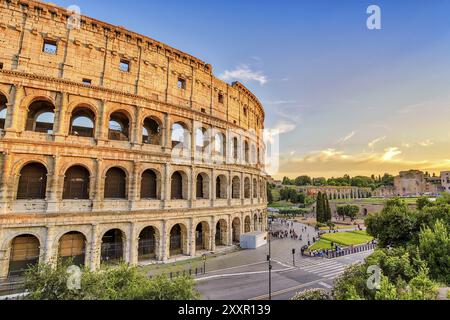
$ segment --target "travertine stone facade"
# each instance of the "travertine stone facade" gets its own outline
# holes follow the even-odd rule
[[[0,149],[1,153],[0,222],[0,278],[8,276],[13,262],[19,265],[33,258],[33,251],[37,251],[39,261],[54,261],[57,256],[82,256],[83,263],[94,269],[108,259],[121,258],[133,265],[144,259],[164,261],[178,254],[194,256],[203,250],[212,251],[218,246],[230,246],[244,232],[266,229],[266,178],[262,171],[264,148],[260,131],[264,126],[264,110],[257,98],[240,83],[227,84],[214,77],[211,66],[194,57],[154,40],[121,28],[82,15],[80,29],[67,29],[67,10],[35,1],[0,0]],[[182,133],[176,139],[176,124],[182,127]],[[184,154],[183,159],[175,159],[174,154]]]

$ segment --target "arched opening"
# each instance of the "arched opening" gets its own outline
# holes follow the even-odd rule
[[[257,184],[257,180],[255,179],[253,179],[253,198],[257,198],[258,197],[257,192],[258,194]]]
[[[197,175],[196,186],[196,198],[199,199],[209,199],[209,178],[207,174],[205,173],[201,173]]]
[[[247,200],[248,199],[251,197],[251,187],[250,180],[247,176],[244,180],[244,196]]]
[[[241,195],[240,194],[240,181],[239,177],[235,176],[232,181],[232,198],[235,199],[240,199]]]
[[[367,216],[368,214],[368,209],[366,208],[364,208],[363,211],[364,216]]]
[[[113,229],[106,232],[102,238],[101,251],[101,263],[117,263],[123,260],[124,246],[124,237],[122,231],[118,229]]]
[[[218,133],[215,135],[214,142],[214,148],[216,155],[217,155],[223,159],[226,155],[226,143],[224,135],[222,133]]]
[[[257,163],[257,159],[256,148],[254,144],[252,144],[251,149],[251,154],[250,161],[252,165],[256,164]]]
[[[21,235],[14,238],[11,243],[10,257],[9,264],[8,277],[19,277],[23,276],[26,271],[31,267],[35,266],[39,263],[40,247],[40,243],[37,237],[30,235]]]
[[[69,232],[62,236],[59,241],[58,257],[64,260],[71,260],[73,265],[82,267],[85,263],[86,241],[85,237],[82,233],[78,232]]]
[[[240,219],[236,217],[233,221],[232,224],[232,237],[233,243],[240,243]]]
[[[206,222],[201,222],[196,226],[195,241],[196,249],[197,251],[202,250],[208,250],[209,246],[209,232],[210,232],[208,223]]]
[[[130,125],[129,126],[130,121],[128,117],[125,113],[118,111],[120,112],[115,112],[111,114],[109,121],[109,140],[120,141],[129,141]]]
[[[173,200],[177,200],[186,199],[186,191],[184,190],[185,180],[184,174],[179,171],[175,171],[177,172],[174,172],[171,178],[171,197]]]
[[[53,133],[54,119],[54,112],[55,108],[53,104],[47,101],[40,100],[32,103],[29,107],[26,126],[26,131],[31,131],[43,133],[51,134]]]
[[[89,199],[89,195],[90,175],[89,171],[85,168],[81,166],[73,166],[66,171],[64,179],[63,195],[63,199],[72,199],[76,200]]]
[[[18,185],[17,198],[19,200],[45,199],[46,195],[47,175],[47,170],[45,166],[39,163],[30,163],[22,168],[20,172],[20,176]]]
[[[256,213],[254,216],[254,223],[253,230],[255,231],[259,231],[258,224],[258,217]]]
[[[222,175],[219,175],[216,179],[216,198],[219,199],[227,199],[227,180],[226,176]]]
[[[7,98],[2,94],[0,94],[0,130],[5,129],[6,118],[7,112]]]
[[[249,145],[248,141],[245,141],[244,144],[244,154],[245,162],[248,163],[249,163]]]
[[[104,199],[126,199],[126,175],[124,171],[119,168],[115,167],[108,170],[106,174],[104,192]]]
[[[207,139],[206,134],[207,130],[204,128],[197,128],[196,133],[196,151],[199,153],[203,153],[205,150],[207,146]]]
[[[186,126],[182,123],[174,123],[172,126],[172,134],[171,138],[172,142],[172,148],[178,147],[181,148],[189,149],[189,131],[188,131]]]
[[[95,123],[95,116],[94,112],[90,109],[85,107],[80,107],[73,110],[71,118],[70,127],[70,135],[76,136],[87,137],[94,137]]]
[[[251,232],[251,220],[249,216],[247,216],[245,217],[244,226],[244,232],[247,233]]]
[[[223,219],[222,219],[218,221],[216,225],[215,242],[216,246],[226,246],[228,241],[227,240],[227,222]]]
[[[233,158],[235,162],[236,161],[238,160],[238,141],[237,137],[234,137],[232,141]]]
[[[156,240],[156,231],[154,227],[149,226],[142,230],[139,236],[138,249],[138,260],[141,261],[146,260],[155,259],[156,255],[156,249],[157,245]]]
[[[169,244],[170,242],[169,252],[170,256],[174,256],[179,255],[186,253],[186,239],[187,233],[186,228],[183,226],[185,225],[177,224],[173,226],[170,232],[170,239]]]
[[[146,118],[144,121],[143,126],[142,139],[142,143],[147,144],[156,145],[160,145],[161,143],[161,128],[159,123],[155,120],[151,118]]]
[[[141,182],[141,199],[156,199],[158,198],[157,191],[157,176],[155,172],[153,170],[149,169],[150,170],[147,170],[142,173]]]

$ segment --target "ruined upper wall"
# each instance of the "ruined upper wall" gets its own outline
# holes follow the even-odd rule
[[[178,50],[152,39],[127,30],[122,27],[111,25],[82,15],[79,29],[67,29],[69,13],[66,9],[40,2],[27,0],[0,0],[0,66],[4,69],[54,77],[80,83],[88,81],[93,88],[102,87],[122,92],[146,97],[159,101],[205,113],[231,123],[245,129],[262,129],[264,125],[264,110],[257,98],[244,86],[237,82],[230,85],[214,77],[211,65]],[[56,54],[51,54],[43,50],[45,41],[56,44]],[[123,71],[119,68],[120,62],[128,62],[130,71]]]

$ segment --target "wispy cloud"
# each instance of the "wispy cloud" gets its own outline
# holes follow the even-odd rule
[[[258,71],[252,70],[250,66],[246,64],[242,64],[238,66],[233,70],[227,70],[222,74],[218,77],[225,81],[231,81],[240,80],[244,82],[247,81],[253,81],[257,82],[261,85],[268,83],[268,78],[262,71]]]
[[[397,156],[403,153],[402,152],[399,148],[395,147],[391,147],[387,149],[385,149],[385,151],[381,158],[383,162],[384,161],[390,161],[394,159]]]
[[[423,141],[418,143],[420,146],[424,147],[428,147],[434,145],[434,142],[428,139],[428,140]]]
[[[294,123],[285,121],[279,121],[270,129],[278,131],[279,134],[282,134],[290,132],[296,129],[296,125]]]
[[[344,137],[339,140],[339,143],[344,143],[348,141],[354,137],[356,133],[357,132],[353,131],[352,132],[348,134],[348,135]]]
[[[384,137],[380,137],[375,139],[368,143],[369,148],[373,149],[375,146],[377,144],[382,141],[386,139],[386,136],[382,136]]]
[[[262,104],[273,105],[282,105],[295,104],[299,103],[295,100],[267,100],[262,102],[264,103]]]

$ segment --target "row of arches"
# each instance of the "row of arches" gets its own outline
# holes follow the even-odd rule
[[[25,126],[25,130],[42,133],[53,134],[55,123],[55,106],[51,101],[43,99],[34,100],[28,107]],[[68,130],[68,135],[74,136],[94,138],[96,135],[96,128],[99,126],[96,112],[89,104],[80,104],[71,111]],[[109,114],[107,135],[109,140],[116,141],[131,141],[131,130],[133,118],[127,110],[118,110]],[[226,136],[222,133],[217,133],[210,137],[206,128],[197,128],[195,134],[196,146],[196,150],[202,152],[206,150],[208,146],[215,155],[226,157]],[[141,130],[142,134],[139,141],[133,141],[138,143],[154,145],[163,145],[163,141],[162,137],[163,129],[162,121],[157,116],[150,116],[143,119],[141,126]],[[238,137],[233,137],[231,144],[233,159],[237,160],[240,153],[242,153],[242,158],[248,163],[259,163],[260,152],[254,143],[244,140],[240,148],[238,141]],[[173,124],[171,128],[171,135],[172,147],[181,146],[184,148],[190,148],[191,137],[189,126],[179,120]],[[0,129],[4,129],[6,124],[7,112],[7,97],[0,93]]]
[[[38,162],[33,162],[25,165],[20,171],[16,197],[19,200],[46,199],[48,169],[42,164]],[[90,199],[91,195],[91,177],[90,173],[84,166],[78,165],[74,165],[65,171],[62,195],[63,200],[70,199],[77,200]],[[112,167],[106,173],[104,181],[104,199],[127,199],[128,180],[127,174],[122,168],[116,167]],[[140,177],[140,199],[161,199],[161,176],[159,172],[152,169],[148,169],[143,172]],[[171,199],[175,200],[188,199],[187,189],[188,177],[184,171],[176,171],[170,176]],[[207,173],[200,173],[196,176],[195,193],[197,199],[210,199],[210,179]],[[226,175],[218,175],[215,181],[216,199],[228,199],[228,184]],[[263,194],[262,187],[258,194],[258,182],[256,178],[253,179],[253,187],[252,189],[250,177],[244,177],[244,198],[257,198],[259,194]],[[231,192],[232,198],[241,199],[241,182],[240,177],[234,175],[231,185]]]
[[[21,277],[29,267],[39,263],[41,251],[41,241],[34,234],[22,234],[13,238],[10,244],[8,273],[9,277]],[[59,259],[70,259],[74,265],[82,266],[88,263],[89,244],[85,235],[77,231],[72,231],[64,234],[57,241],[57,254]],[[113,264],[122,261],[126,261],[125,255],[126,249],[126,235],[120,228],[107,230],[101,237],[100,254],[100,262]],[[137,241],[137,257],[138,261],[156,260],[161,246],[161,232],[156,226],[147,226],[140,231]],[[188,254],[188,229],[182,222],[171,226],[167,241],[169,258]],[[231,231],[231,239],[233,243],[239,243],[241,231],[241,221],[239,217],[232,219],[231,230],[229,230],[227,220],[220,219],[213,225],[215,246],[225,246],[230,245],[228,232]],[[194,238],[196,251],[211,250],[212,230],[208,221],[202,221],[196,224]],[[251,232],[251,222],[254,223],[253,230],[263,229],[262,215],[255,214],[252,222],[250,216],[244,217],[244,233]]]

